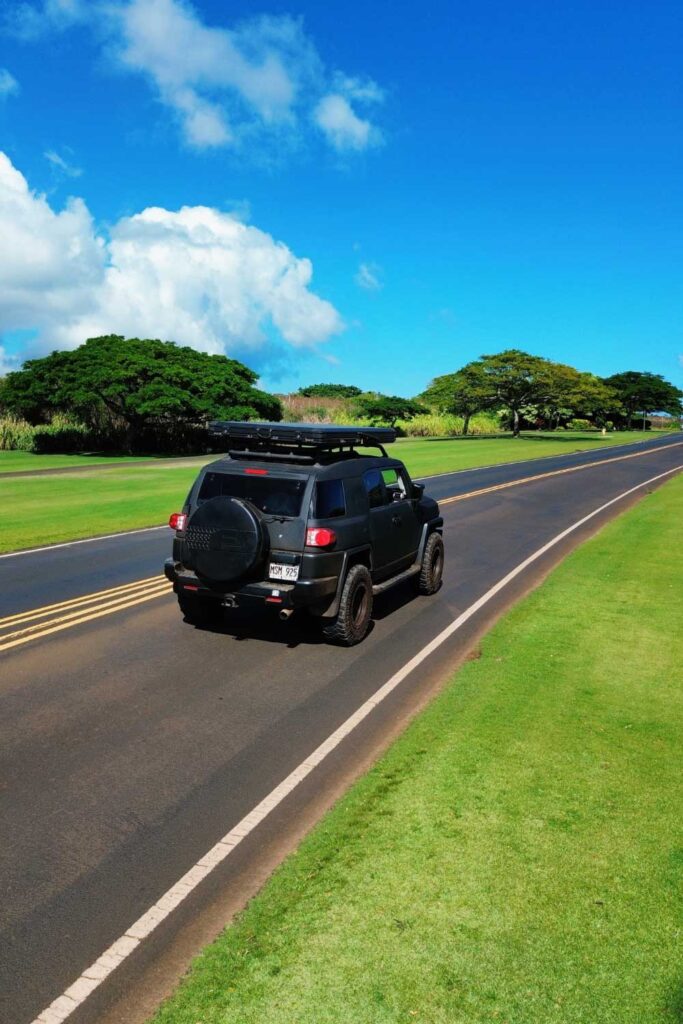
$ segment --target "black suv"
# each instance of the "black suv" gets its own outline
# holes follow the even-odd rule
[[[165,574],[173,583],[185,620],[196,625],[210,625],[221,617],[223,608],[258,602],[274,605],[284,620],[302,606],[319,619],[326,639],[349,647],[365,638],[371,620],[373,596],[402,581],[411,580],[419,594],[434,594],[441,586],[444,552],[442,536],[443,523],[436,501],[424,495],[424,485],[413,483],[401,461],[388,457],[383,445],[396,439],[392,429],[293,424],[220,422],[210,424],[211,433],[229,453],[201,470],[180,513],[172,515],[168,524],[176,530],[172,558],[165,562]],[[380,449],[380,456],[357,451],[359,447]]]

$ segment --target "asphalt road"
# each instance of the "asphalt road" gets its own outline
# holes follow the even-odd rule
[[[433,598],[415,598],[406,586],[377,599],[374,628],[362,646],[347,650],[326,647],[306,620],[282,624],[266,615],[251,620],[232,612],[219,632],[200,631],[182,623],[173,596],[163,588],[107,608],[108,597],[68,607],[84,608],[83,620],[51,632],[39,629],[30,641],[2,651],[2,637],[17,627],[0,625],[0,880],[0,1021],[4,1024],[28,1024],[216,842],[403,665],[503,576],[555,535],[617,495],[653,477],[683,465],[683,445],[675,435],[633,446],[440,476],[428,481],[429,491],[443,503],[447,564],[444,588]],[[157,576],[171,543],[168,530],[157,530],[0,559],[0,619]],[[340,747],[333,767],[339,775],[363,760],[363,748],[413,705],[425,678],[444,674],[480,627],[582,537],[626,506],[619,502],[551,551],[449,640],[376,711],[366,727]],[[332,769],[314,774],[272,820],[259,827],[235,859],[241,868],[315,802],[315,789],[334,782]],[[96,1020],[127,986],[121,970],[71,1020]],[[154,955],[173,942],[174,918],[170,919]],[[227,869],[204,898],[215,899],[218,885],[230,885]],[[50,613],[33,621],[53,623],[65,613]],[[542,473],[541,479],[488,491]],[[178,914],[177,928],[187,927],[187,915]],[[200,892],[191,913],[203,910]]]

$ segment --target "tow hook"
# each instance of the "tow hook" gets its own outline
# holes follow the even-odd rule
[[[293,613],[294,609],[290,608],[284,608],[280,610],[279,615],[280,620],[285,621],[289,619]]]

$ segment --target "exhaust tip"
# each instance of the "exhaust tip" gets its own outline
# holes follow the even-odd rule
[[[279,617],[281,621],[286,621],[290,618],[293,613],[293,609],[289,608],[282,608],[279,613]]]

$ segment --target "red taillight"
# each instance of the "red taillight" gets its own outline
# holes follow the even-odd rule
[[[267,475],[268,473],[267,469],[253,468],[245,468],[245,474],[252,475]]]
[[[316,547],[326,547],[330,546],[336,542],[337,538],[334,531],[326,528],[308,528],[306,534],[306,545]]]
[[[169,527],[177,531],[183,531],[186,526],[188,518],[187,514],[183,513],[173,513],[169,519]]]

